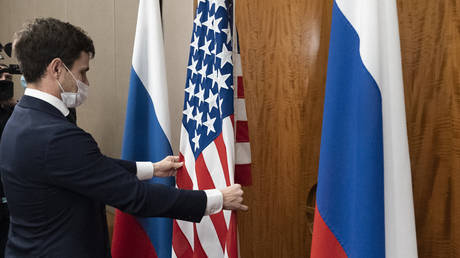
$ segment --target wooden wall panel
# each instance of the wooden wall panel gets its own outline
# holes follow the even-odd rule
[[[241,51],[253,161],[253,186],[247,187],[245,197],[250,208],[249,213],[239,213],[239,224],[241,257],[307,257],[310,251],[311,235],[308,228],[306,200],[309,189],[316,181],[319,153],[322,114],[330,24],[330,12],[333,1],[315,0],[310,1],[300,0],[281,1],[271,0],[237,0],[237,26],[239,31]]]
[[[419,257],[460,257],[460,117],[460,0],[421,1],[415,0],[398,0],[403,69],[406,101],[406,108],[411,160]]]

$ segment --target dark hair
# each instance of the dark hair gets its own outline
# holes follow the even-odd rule
[[[38,81],[42,78],[49,63],[55,58],[60,58],[70,70],[73,64],[80,56],[82,51],[88,53],[92,59],[95,54],[93,42],[89,36],[80,28],[53,18],[38,18],[32,22],[24,25],[23,29],[15,33],[14,48],[15,55],[18,59],[21,70],[27,82],[33,83]]]

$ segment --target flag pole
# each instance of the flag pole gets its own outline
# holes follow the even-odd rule
[[[162,12],[163,14],[162,10],[163,12],[162,7],[162,0],[159,0],[160,8],[160,15],[162,18]]]
[[[238,53],[237,46],[238,46],[237,39],[236,20],[236,0],[233,0],[232,3],[232,50],[232,60],[234,65],[235,65],[236,55],[235,53]],[[234,88],[237,92],[237,75],[236,77],[234,72],[233,76],[233,80]],[[234,119],[233,124],[233,128],[235,128],[235,133],[236,131],[236,119]],[[234,100],[236,97],[237,96],[234,96]],[[234,93],[235,95],[235,90]]]

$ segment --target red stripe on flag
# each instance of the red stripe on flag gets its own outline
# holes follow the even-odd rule
[[[225,249],[225,243],[227,238],[227,234],[228,230],[226,224],[224,216],[223,211],[213,215],[210,215],[210,218],[213,224],[219,239],[223,252]]]
[[[233,211],[231,215],[229,227],[229,230],[227,234],[227,243],[226,241],[228,256],[230,258],[238,258],[238,249],[237,228],[237,213]]]
[[[241,121],[237,120],[236,123],[236,142],[249,142],[248,123],[248,121]]]
[[[223,136],[221,133],[214,141],[214,142],[216,146],[217,150],[223,170],[226,183],[227,186],[230,186],[230,179],[229,175],[228,162],[226,148],[223,138]]]
[[[148,236],[136,219],[132,216],[128,214],[123,213],[116,209],[116,214],[114,226],[114,230],[112,244],[112,258],[125,258],[129,257],[148,258],[156,258],[157,255],[153,246]]]
[[[172,240],[173,248],[175,253],[178,258],[188,258],[193,256],[193,250],[188,241],[186,237],[178,225],[176,220],[173,220],[173,242]]]
[[[215,186],[209,173],[209,171],[206,165],[202,154],[200,154],[197,159],[195,164],[195,168],[199,189],[215,189]],[[227,230],[225,219],[222,210],[221,212],[210,216],[210,218],[213,224],[217,234],[223,250],[225,250],[225,242],[226,238]]]
[[[324,221],[319,212],[317,208],[315,210],[314,226],[314,230],[312,240],[311,254],[311,258],[327,258],[331,257],[338,258],[348,258],[344,250],[334,235]]]
[[[200,154],[195,162],[195,169],[197,180],[199,190],[215,189],[215,186],[211,176],[204,160],[203,154]]]
[[[208,257],[205,252],[202,246],[198,237],[198,235],[196,227],[196,223],[193,223],[194,235],[194,249],[193,258],[206,258]]]
[[[242,76],[238,76],[237,81],[237,97],[240,98],[244,98],[244,91],[243,78]]]
[[[179,188],[184,189],[192,190],[193,188],[193,183],[185,166],[185,162],[184,165],[180,168],[177,171],[176,180],[176,184],[177,184]],[[180,161],[180,162],[184,162],[184,157],[181,152],[179,155]]]
[[[252,185],[251,165],[252,164],[236,164],[235,167],[235,183],[241,184],[243,186],[247,186]]]

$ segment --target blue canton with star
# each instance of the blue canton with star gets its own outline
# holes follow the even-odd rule
[[[222,133],[222,120],[234,113],[233,96],[234,96],[233,77],[232,42],[232,7],[230,1],[222,0],[200,0],[198,3],[196,16],[194,21],[188,66],[185,92],[183,118],[182,122],[188,133],[191,148],[196,159],[205,148]]]

